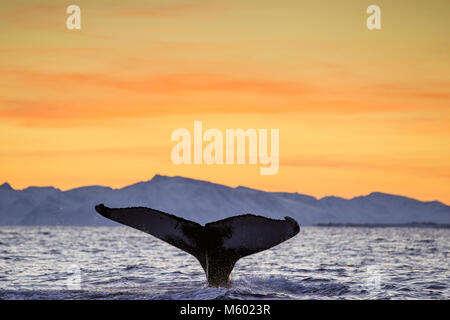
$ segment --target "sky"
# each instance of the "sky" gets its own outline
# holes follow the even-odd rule
[[[374,1],[224,0],[171,1],[165,0],[90,1],[19,0],[0,3],[0,181],[7,181],[15,188],[52,185],[64,190],[85,185],[123,186],[150,179],[156,174],[190,177],[234,186],[241,185],[264,190],[297,192],[320,197],[332,195],[348,198],[376,191],[403,195],[427,201],[438,200],[450,205],[450,2],[445,0]],[[171,151],[175,144],[170,138],[174,129],[185,128],[192,132],[195,119],[202,121],[204,129],[253,128],[280,129],[279,171],[275,175],[261,176],[258,165],[175,165],[171,160]],[[68,30],[66,9],[71,3],[81,7],[81,30]],[[381,9],[381,30],[368,30],[366,7],[376,3]]]

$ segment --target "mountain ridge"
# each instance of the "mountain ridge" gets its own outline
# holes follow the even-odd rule
[[[328,196],[320,198],[298,193],[264,191],[243,186],[232,187],[207,181],[177,176],[172,177],[157,174],[150,180],[137,182],[120,188],[93,185],[73,188],[64,191],[54,187],[28,187],[21,190],[14,189],[6,182],[0,186],[0,225],[110,225],[114,224],[95,213],[94,205],[101,203],[111,207],[145,206],[168,212],[201,223],[205,223],[244,213],[251,213],[281,219],[285,216],[290,216],[298,220],[301,225],[335,224],[388,224],[427,223],[450,224],[450,207],[439,201],[422,201],[403,196],[390,194],[377,191],[347,199],[334,196]]]

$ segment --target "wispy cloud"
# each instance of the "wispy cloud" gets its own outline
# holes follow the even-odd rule
[[[132,17],[137,18],[141,17],[146,18],[172,18],[194,13],[204,13],[204,12],[223,7],[220,2],[213,0],[195,0],[193,1],[181,1],[174,3],[165,3],[161,2],[157,3],[144,3],[137,9],[122,8],[119,10],[115,10],[113,14],[117,16],[126,17]]]
[[[309,83],[298,81],[287,81],[248,77],[237,75],[202,72],[192,73],[124,74],[114,74],[79,72],[56,72],[19,69],[3,71],[3,82],[6,78],[17,87],[21,86],[48,93],[48,98],[34,98],[32,93],[22,98],[6,93],[1,101],[0,116],[19,120],[28,125],[47,125],[65,119],[65,125],[70,126],[82,122],[104,119],[143,117],[151,117],[167,114],[168,109],[179,114],[255,113],[270,113],[335,114],[339,115],[362,114],[379,115],[385,118],[386,114],[401,113],[405,118],[409,114],[417,114],[421,111],[429,113],[439,114],[440,119],[449,117],[448,103],[450,92],[444,84],[438,85],[426,82],[386,84],[360,85],[354,84],[353,86],[327,83]],[[426,118],[416,120],[429,125],[431,120]],[[424,127],[417,122],[416,130]]]
[[[75,157],[104,156],[141,157],[153,157],[160,158],[162,157],[167,158],[167,148],[163,148],[152,146],[147,147],[116,147],[106,148],[84,149],[61,149],[45,150],[23,151],[9,151],[11,152],[0,151],[0,156],[9,157],[22,157],[27,158],[32,157],[43,158],[68,157],[66,156]]]
[[[101,87],[109,87],[117,89],[150,94],[155,93],[174,93],[186,91],[227,91],[254,92],[262,94],[300,95],[305,93],[307,85],[291,82],[272,81],[261,79],[236,78],[231,76],[211,73],[187,73],[160,75],[144,76],[116,76],[107,74],[85,73],[54,73],[25,70],[16,70],[12,71],[5,71],[3,75],[8,75],[31,85],[49,88],[59,87],[63,84],[72,86]]]
[[[334,157],[329,155],[327,156],[304,156],[285,158],[280,162],[280,167],[287,166],[301,168],[299,167],[312,168],[326,168],[334,170],[353,171],[363,170],[369,172],[377,172],[391,174],[403,174],[426,177],[436,177],[441,178],[446,177],[450,177],[450,167],[447,165],[427,165],[415,163],[409,163],[408,159],[393,161],[395,160],[370,160],[372,161],[362,160],[358,161],[354,160],[345,160],[338,156]]]

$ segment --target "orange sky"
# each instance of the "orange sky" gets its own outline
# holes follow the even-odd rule
[[[348,197],[379,191],[450,203],[450,1],[377,1],[351,0],[337,1],[251,0],[150,1],[146,0],[111,1],[79,1],[21,0],[0,3],[0,178],[18,188],[34,185],[52,185],[65,189],[83,185],[98,184],[117,187],[152,178],[153,174],[176,175],[208,180],[233,186],[242,185],[267,190],[300,192],[320,197],[331,194]],[[260,176],[259,165],[173,165],[169,155],[175,143],[170,140],[171,132],[179,127],[193,130],[193,120],[202,120],[204,128],[278,128],[280,132],[280,169],[276,176]],[[69,31],[66,27],[66,7],[71,4],[80,5],[82,15],[82,30]],[[382,30],[370,31],[366,28],[366,6],[375,3],[381,7]]]

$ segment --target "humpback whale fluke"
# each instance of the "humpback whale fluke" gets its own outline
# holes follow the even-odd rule
[[[205,272],[209,286],[226,286],[231,272],[236,262],[241,258],[273,247],[295,236],[300,230],[299,224],[293,219],[285,216],[285,220],[277,220],[251,214],[239,215],[202,225],[167,213],[146,207],[112,208],[100,204],[94,207],[98,213],[107,218],[150,234],[194,256],[200,263]]]

